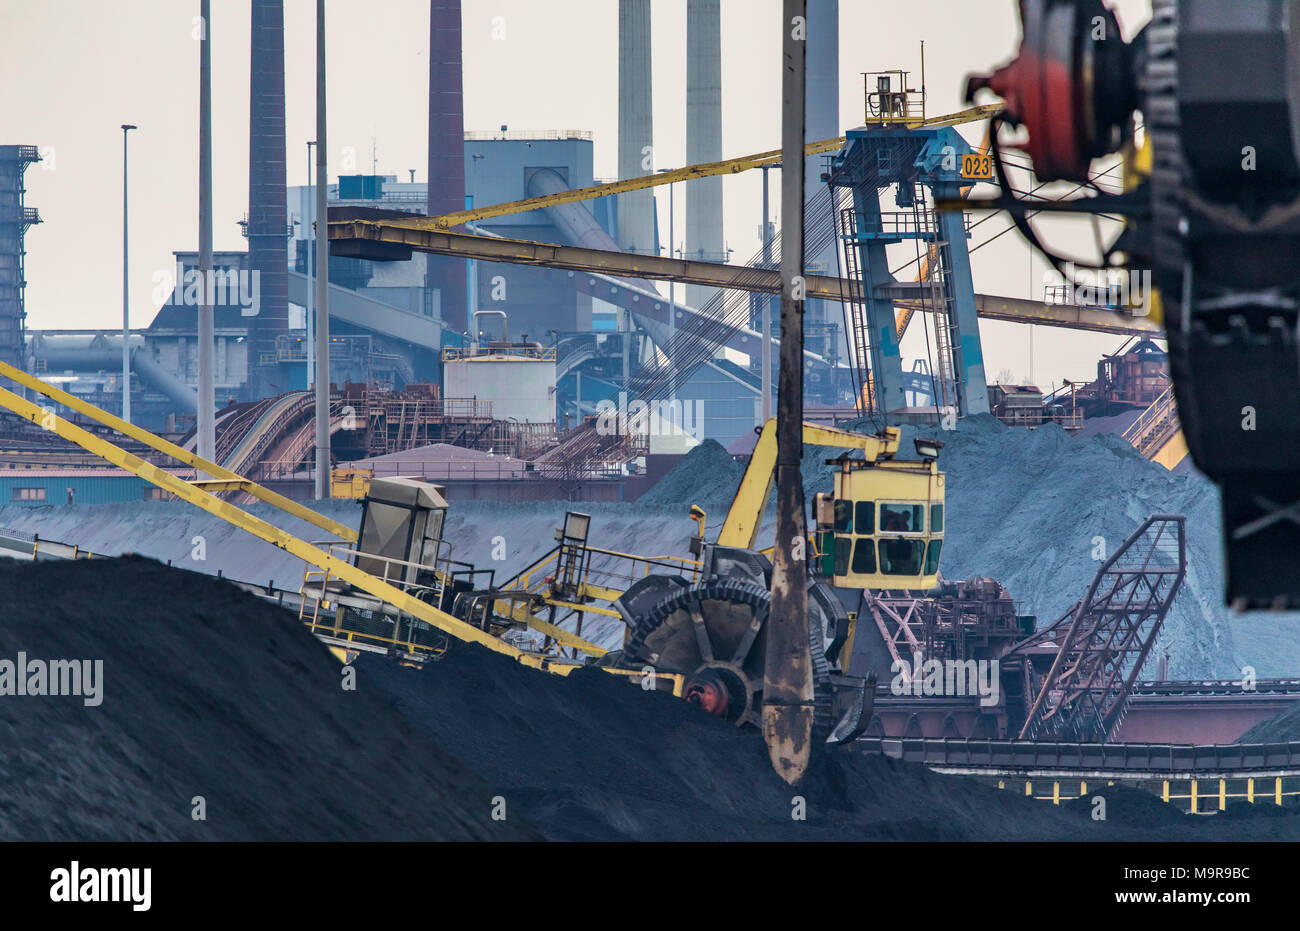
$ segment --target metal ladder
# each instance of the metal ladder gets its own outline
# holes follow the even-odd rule
[[[848,282],[848,292],[843,303],[852,357],[850,361],[858,391],[855,403],[863,414],[876,409],[870,366],[871,337],[863,299],[863,282],[857,237],[857,227],[855,211],[850,207],[840,210],[839,226],[844,262],[845,278]]]

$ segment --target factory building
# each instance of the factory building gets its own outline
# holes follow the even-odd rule
[[[562,429],[577,426],[603,403],[649,390],[648,401],[677,401],[701,411],[702,434],[728,442],[752,429],[761,409],[755,336],[741,331],[725,345],[699,345],[668,384],[656,373],[678,365],[669,337],[706,330],[716,309],[700,311],[713,289],[678,289],[671,304],[658,283],[546,268],[417,254],[399,263],[332,254],[329,265],[331,382],[399,392],[412,385],[435,385],[447,399],[500,394],[445,370],[449,351],[461,362],[496,335],[478,331],[480,311],[505,314],[511,339],[547,351],[545,403],[529,408]],[[215,396],[218,408],[309,388],[315,212],[313,188],[286,185],[283,0],[255,0],[251,8],[248,213],[241,224],[249,250],[215,255]],[[460,0],[433,0],[430,5],[429,149],[427,170],[339,174],[325,179],[328,206],[427,215],[551,195],[595,184],[593,134],[580,130],[464,130]],[[466,228],[483,235],[661,255],[677,246],[690,258],[726,261],[721,177],[685,181],[684,213],[675,245],[661,238],[667,230],[650,189],[474,221]],[[133,420],[155,430],[184,429],[195,416],[198,382],[196,252],[177,251],[174,270],[154,280],[155,319],[129,336]],[[619,174],[628,179],[653,172],[650,17],[649,0],[619,0]],[[121,411],[122,336],[113,332],[44,330],[28,334],[28,365],[102,408]],[[709,161],[721,158],[721,17],[719,0],[691,0],[688,7],[685,117],[688,161]],[[22,357],[21,299],[6,282],[21,275],[20,256],[4,212],[21,194],[21,171],[7,168],[0,148],[0,356],[8,332]],[[818,85],[821,64],[810,64],[810,138],[835,134],[834,88]],[[838,38],[836,0],[817,0],[812,28],[833,74]],[[810,329],[835,329],[810,309]]]

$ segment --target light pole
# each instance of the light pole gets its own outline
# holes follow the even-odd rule
[[[314,194],[312,166],[312,149],[316,145],[315,141],[307,141],[307,188],[306,207],[307,221],[304,225],[307,239],[306,256],[307,289],[305,326],[306,358],[306,386],[309,391],[314,383],[315,364],[314,353],[313,287],[313,258],[315,213],[314,208]]]
[[[131,422],[130,393],[130,348],[128,270],[128,231],[127,140],[129,131],[139,128],[131,124],[122,124],[123,136],[123,384],[122,419]]]
[[[765,294],[760,296],[761,312],[761,389],[762,393],[761,410],[762,423],[765,424],[771,417],[772,374],[771,367],[771,312],[773,300],[771,296]],[[772,247],[769,211],[768,165],[762,166],[763,192],[762,260],[764,269],[771,268],[772,262]]]
[[[210,0],[201,0],[202,37],[200,49],[199,162],[199,269],[202,286],[202,295],[198,312],[198,407],[196,413],[197,454],[210,461],[215,459],[215,357],[212,198],[212,168]]]
[[[316,359],[315,425],[316,429],[315,482],[315,498],[320,499],[330,498],[330,392],[329,357],[328,235],[316,235],[316,307],[317,321],[315,347]],[[316,53],[317,74],[316,89],[316,150],[317,166],[315,192],[315,216],[321,222],[328,222],[327,192],[328,184],[326,117],[326,78],[325,1],[317,0],[316,9],[317,20]]]

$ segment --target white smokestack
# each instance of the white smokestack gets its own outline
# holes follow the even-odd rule
[[[805,141],[809,143],[841,135],[838,103],[839,59],[839,0],[807,0],[808,29],[807,40]],[[825,220],[829,210],[825,183],[821,179],[825,154],[807,156],[805,166],[805,203],[812,201],[814,206],[805,210],[805,230]],[[843,309],[839,303],[822,300],[811,300],[805,303],[805,321],[808,328],[824,323],[839,324],[840,359],[845,357],[847,343],[843,328]],[[825,248],[816,252],[808,245],[805,258],[808,270],[834,274],[837,268],[837,241],[833,238]],[[818,344],[808,346],[812,351],[823,352],[823,346]]]
[[[651,78],[651,27],[650,0],[619,0],[619,117],[618,166],[620,180],[651,174],[654,168]],[[653,195],[650,188],[618,195],[618,243],[623,250],[645,254],[655,251]]]
[[[720,0],[687,0],[687,92],[686,162],[691,165],[722,160],[721,50]],[[721,262],[726,260],[723,227],[723,178],[717,176],[686,182],[686,219],[685,248],[687,257],[704,261]],[[718,289],[691,285],[686,287],[686,304],[700,308]]]

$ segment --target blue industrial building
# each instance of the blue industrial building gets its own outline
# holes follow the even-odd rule
[[[0,469],[0,506],[34,507],[103,504],[156,499],[164,495],[158,488],[138,476],[116,469],[35,469]]]

